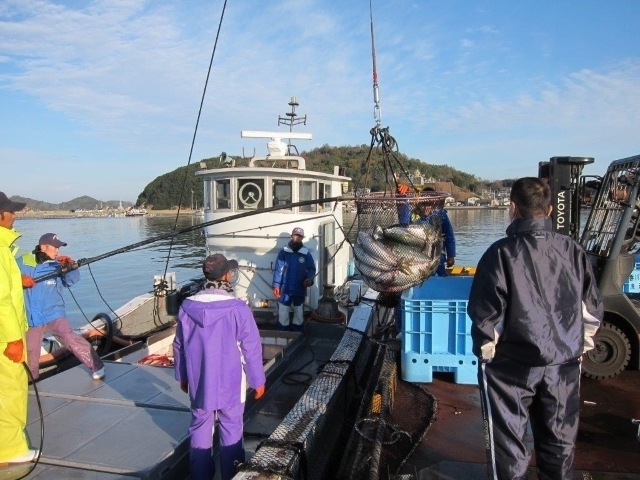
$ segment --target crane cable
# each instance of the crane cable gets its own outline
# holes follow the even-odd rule
[[[372,0],[370,0],[370,21],[371,41],[372,55],[373,77],[373,87],[374,109],[374,121],[376,122],[376,126],[380,127],[381,122],[381,118],[380,99],[378,82],[377,65],[375,48],[374,33],[374,29],[372,9]]]
[[[377,61],[375,46],[375,41],[372,2],[372,0],[369,0],[370,10],[370,24],[372,63],[373,90],[374,110],[374,117],[375,125],[370,129],[371,139],[371,143],[367,158],[360,172],[364,177],[364,187],[366,188],[368,184],[368,180],[372,162],[372,156],[375,146],[375,151],[382,156],[386,182],[385,187],[390,184],[390,178],[395,183],[393,190],[397,188],[397,179],[396,168],[402,172],[415,191],[413,184],[406,169],[398,157],[398,146],[396,140],[389,132],[389,127],[381,128],[381,116],[380,97],[378,80]]]
[[[193,151],[199,123],[207,90],[208,83],[216,50],[227,3],[227,0],[225,0],[223,6],[219,23],[210,60],[200,104],[193,135],[188,160],[184,175],[182,187],[180,193],[178,208],[173,229],[176,232],[178,223],[182,202],[184,196],[189,170],[188,168],[191,163]],[[168,270],[170,258],[172,250],[174,237],[171,237],[165,268],[163,279],[165,278]]]

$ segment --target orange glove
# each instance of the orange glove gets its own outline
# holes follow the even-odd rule
[[[264,395],[265,391],[265,385],[261,385],[255,389],[255,399],[257,400],[261,398]]]
[[[25,288],[31,288],[35,286],[36,284],[35,280],[31,276],[24,274],[22,274],[22,287]]]
[[[8,343],[6,349],[5,347],[4,355],[12,361],[16,363],[22,362],[24,358],[24,344],[22,339],[11,342]]]
[[[183,392],[188,393],[189,389],[188,386],[188,382],[186,381],[181,381],[180,383],[180,387]]]
[[[63,264],[69,264],[73,263],[73,261],[71,257],[62,255],[60,255],[56,257],[56,260]]]
[[[273,292],[275,297],[278,298],[280,297],[281,292],[280,287],[273,287]]]
[[[410,190],[409,186],[408,186],[404,184],[398,184],[397,187],[397,192],[402,195],[406,195],[409,191]]]

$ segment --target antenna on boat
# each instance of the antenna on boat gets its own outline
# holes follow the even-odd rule
[[[364,178],[364,191],[367,187],[372,167],[374,150],[381,155],[384,167],[385,174],[385,192],[386,194],[388,186],[392,191],[396,190],[400,176],[404,176],[409,184],[416,190],[405,167],[402,163],[398,155],[398,146],[396,140],[389,132],[389,127],[381,127],[381,113],[375,45],[372,0],[369,0],[370,10],[370,27],[372,59],[373,82],[374,115],[375,125],[370,129],[371,139],[371,144],[367,159],[361,170]]]
[[[293,130],[293,126],[301,124],[306,125],[307,117],[306,113],[303,117],[297,117],[295,110],[299,104],[295,96],[292,96],[290,102],[288,103],[291,107],[291,112],[287,112],[286,117],[278,116],[278,125],[288,125],[291,133]],[[289,138],[288,147],[289,154],[291,154],[291,138]],[[298,153],[296,147],[296,156]]]

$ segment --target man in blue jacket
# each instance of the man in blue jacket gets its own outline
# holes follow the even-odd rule
[[[61,272],[58,276],[42,281],[25,290],[29,329],[27,333],[27,356],[29,369],[34,380],[39,379],[39,361],[42,341],[45,335],[52,334],[92,372],[93,379],[98,380],[104,377],[104,365],[97,353],[86,339],[73,332],[66,316],[63,288],[74,284],[81,278],[77,264],[70,257],[59,255],[59,247],[68,246],[53,233],[46,233],[40,238],[39,243],[33,251],[18,258],[18,265],[23,275],[35,278],[54,272]]]
[[[272,287],[274,295],[278,300],[278,330],[285,330],[302,331],[303,317],[303,304],[306,294],[306,289],[312,285],[316,272],[315,262],[310,252],[303,244],[304,232],[301,227],[295,227],[292,232],[290,241],[279,253],[277,258],[273,276]],[[289,308],[293,308],[293,322],[290,326]]]
[[[206,257],[202,268],[207,281],[204,290],[184,300],[179,311],[179,319],[173,344],[175,363],[175,379],[180,382],[183,391],[189,393],[191,406],[192,420],[189,428],[190,442],[190,478],[194,480],[213,480],[215,472],[215,464],[212,455],[213,433],[216,419],[219,427],[221,480],[229,480],[235,475],[235,462],[244,462],[245,456],[243,445],[243,417],[247,384],[255,390],[255,398],[259,399],[264,394],[266,381],[263,365],[261,338],[251,311],[244,301],[233,296],[230,282],[238,263],[234,260],[227,260],[221,253]]]

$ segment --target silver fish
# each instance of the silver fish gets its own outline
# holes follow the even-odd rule
[[[375,279],[376,284],[384,286],[385,291],[402,291],[414,286],[422,283],[434,273],[438,266],[436,263],[435,268],[432,265],[426,264],[421,266],[418,268],[414,267],[413,271],[409,274],[399,271],[395,272],[395,275],[383,274]]]
[[[395,226],[384,229],[379,226],[367,231],[361,231],[354,246],[354,255],[356,259],[356,265],[364,280],[372,289],[381,292],[393,293],[402,291],[410,287],[421,283],[435,272],[439,265],[442,246],[442,240],[440,232],[432,226],[427,224],[415,224],[407,226]]]
[[[372,257],[380,259],[386,259],[387,263],[394,264],[392,263],[397,263],[398,260],[389,246],[382,241],[379,241],[374,238],[372,231],[368,231],[364,232],[359,232],[356,243],[361,246],[365,254]]]
[[[412,224],[407,226],[397,225],[382,229],[382,233],[384,237],[397,242],[412,246],[420,247],[424,245],[427,240],[427,231],[430,225],[424,224]]]
[[[387,271],[379,270],[361,262],[361,263],[356,262],[356,267],[360,272],[364,278],[374,279],[383,275]]]
[[[384,239],[385,237],[383,228],[377,225],[374,228],[370,233],[371,236],[374,240],[379,241]]]
[[[383,258],[372,256],[366,253],[363,248],[360,244],[356,243],[353,247],[354,255],[356,264],[361,263],[365,264],[373,268],[384,271],[397,268],[397,262],[389,261],[389,258]]]
[[[421,223],[413,224],[406,226],[396,225],[382,230],[385,238],[410,246],[416,247],[423,251],[427,251],[432,244],[442,240],[442,234],[440,229],[430,224],[421,222]]]

